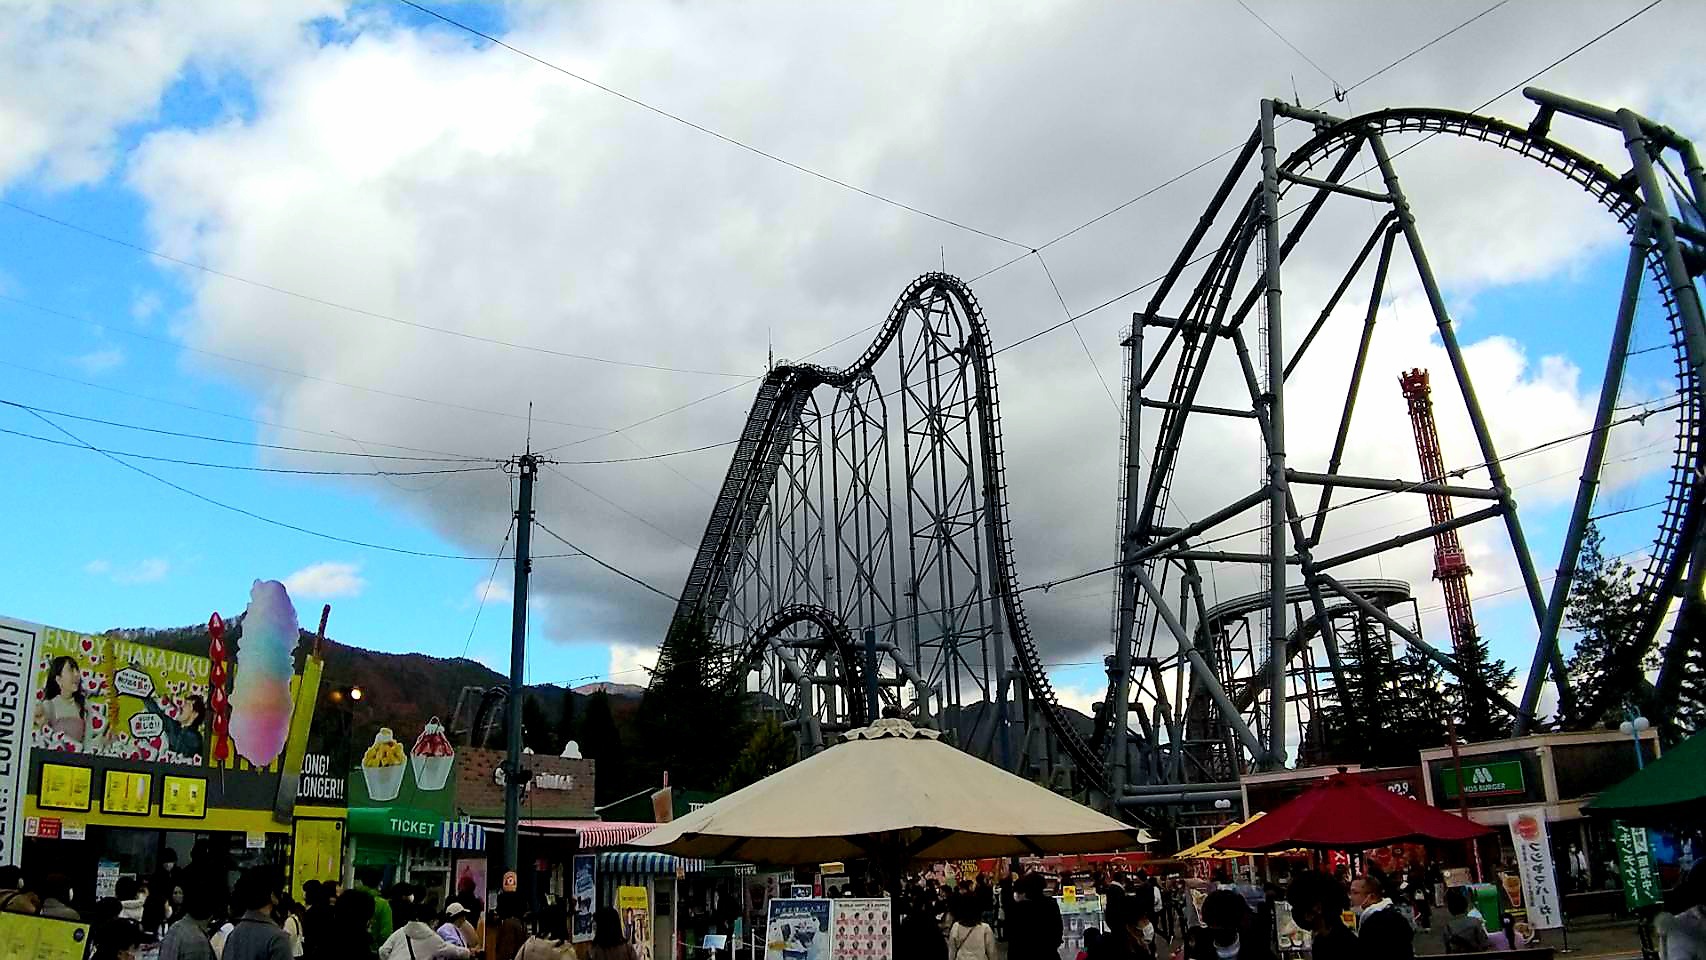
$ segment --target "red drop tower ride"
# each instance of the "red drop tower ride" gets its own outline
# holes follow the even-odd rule
[[[1455,529],[1448,529],[1435,534],[1434,576],[1443,586],[1454,654],[1476,639],[1476,631],[1466,579],[1472,574]],[[1428,371],[1419,368],[1400,375],[1399,381],[1409,408],[1423,480],[1429,483],[1444,483],[1446,478],[1432,406]],[[1426,496],[1431,524],[1438,525],[1455,519],[1451,499],[1443,493],[1430,493]]]

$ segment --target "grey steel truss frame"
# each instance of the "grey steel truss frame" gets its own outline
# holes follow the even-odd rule
[[[1174,785],[1223,784],[1248,768],[1269,769],[1287,762],[1288,705],[1322,696],[1318,682],[1346,683],[1333,623],[1347,614],[1399,636],[1456,675],[1459,664],[1390,612],[1399,587],[1338,580],[1328,571],[1432,536],[1446,525],[1423,527],[1335,556],[1321,556],[1323,522],[1339,490],[1439,493],[1472,503],[1449,527],[1497,520],[1509,540],[1539,633],[1519,704],[1490,689],[1481,694],[1527,727],[1533,725],[1542,684],[1552,678],[1567,711],[1594,692],[1569,689],[1557,636],[1613,421],[1637,298],[1649,281],[1669,319],[1677,373],[1680,428],[1662,521],[1639,585],[1647,602],[1644,636],[1654,635],[1677,596],[1683,608],[1665,651],[1659,693],[1672,704],[1706,695],[1698,654],[1706,541],[1700,534],[1706,482],[1700,470],[1706,328],[1693,278],[1704,262],[1699,217],[1672,217],[1658,173],[1674,158],[1685,174],[1669,178],[1675,196],[1697,216],[1706,193],[1694,147],[1673,132],[1626,110],[1613,111],[1530,88],[1540,113],[1527,129],[1478,115],[1438,109],[1391,109],[1347,119],[1264,100],[1258,124],[1145,308],[1134,315],[1129,340],[1114,649],[1094,745],[1105,750],[1116,802],[1125,807],[1206,796]],[[1543,587],[1485,412],[1480,405],[1446,304],[1386,141],[1395,134],[1445,135],[1479,141],[1533,160],[1581,185],[1631,233],[1629,271],[1614,325],[1596,418],[1568,530],[1549,595]],[[1424,292],[1483,460],[1488,486],[1361,477],[1342,471],[1346,443],[1389,271],[1397,255],[1409,257]],[[1360,276],[1371,275],[1358,349],[1326,472],[1298,471],[1286,461],[1285,381]],[[1264,482],[1251,493],[1183,527],[1164,523],[1183,436],[1194,421],[1211,415],[1254,419],[1263,444]],[[1375,205],[1382,212],[1356,256],[1288,359],[1285,332],[1299,306],[1282,285],[1285,261],[1331,197]],[[1209,612],[1202,591],[1201,564],[1258,564],[1265,590],[1235,602],[1238,614],[1265,613],[1260,640],[1242,634],[1236,651],[1222,636],[1230,611]],[[1634,172],[1623,178],[1548,136],[1558,113],[1623,132]],[[1210,359],[1230,349],[1248,392],[1248,406],[1211,406],[1197,402]],[[1209,549],[1225,525],[1260,508],[1263,546],[1259,553]],[[1127,769],[1133,718],[1145,738],[1168,729],[1171,751],[1145,770]],[[1282,159],[1275,132],[1287,120],[1310,125],[1310,140]],[[1329,665],[1288,666],[1310,649],[1301,634],[1320,635]],[[1148,465],[1140,461],[1145,411],[1160,413]],[[1359,160],[1381,178],[1378,191],[1345,182]],[[1243,202],[1230,203],[1240,178],[1259,172],[1260,181]],[[1230,221],[1219,247],[1198,255],[1212,227]],[[1158,585],[1175,574],[1182,585],[1176,598]],[[1193,284],[1182,281],[1198,261],[1207,261]],[[1160,334],[1160,346],[1148,355],[1146,338]]]

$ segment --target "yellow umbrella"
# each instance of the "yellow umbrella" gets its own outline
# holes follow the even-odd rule
[[[1213,844],[1236,831],[1254,822],[1264,816],[1264,812],[1258,812],[1244,821],[1230,824],[1208,838],[1177,854],[1177,859],[1183,860],[1192,859],[1230,860],[1250,855],[1246,853],[1216,849]]]

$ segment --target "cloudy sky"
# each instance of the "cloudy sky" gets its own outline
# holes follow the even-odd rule
[[[7,0],[0,48],[0,401],[0,446],[8,535],[0,613],[75,629],[182,624],[240,610],[254,577],[285,579],[306,619],[331,602],[331,633],[352,644],[505,661],[510,564],[495,563],[511,512],[511,481],[486,465],[534,442],[565,461],[540,477],[540,519],[591,553],[668,591],[679,588],[727,460],[726,449],[633,461],[733,438],[769,355],[826,362],[849,363],[903,286],[928,269],[975,277],[1241,143],[1266,95],[1317,103],[1352,85],[1341,114],[1412,104],[1473,108],[1572,52],[1647,4],[1524,1],[1386,5],[1217,0],[1188,4],[450,4],[443,11],[560,70],[393,3],[55,5]],[[1581,193],[1483,149],[1429,141],[1399,159],[1501,449],[1520,450],[1591,424],[1623,261],[1619,229]],[[1139,296],[1048,334],[999,356],[1020,576],[1055,580],[1111,561],[1118,429],[1119,339]],[[644,679],[637,667],[662,635],[669,603],[579,558],[537,562],[530,680]],[[1686,45],[1654,41],[1701,34],[1706,10],[1669,0],[1534,81],[1580,98],[1638,109],[1696,137],[1706,133],[1706,68]],[[1226,168],[1220,160],[1147,195],[1043,252],[1068,311],[1081,314],[1162,273]],[[1354,437],[1352,466],[1385,477],[1417,474],[1396,372],[1447,367],[1411,270],[1395,269]],[[1040,638],[1067,700],[1087,703],[1107,641],[1108,582],[1091,578],[1030,599]],[[1324,463],[1358,328],[1353,307],[1313,347],[1288,400],[1293,461]],[[1178,510],[1195,517],[1253,488],[1260,462],[1250,434],[1217,424],[1192,435],[1176,486]],[[1498,529],[1468,532],[1479,618],[1497,653],[1525,663],[1535,630]],[[1333,208],[1287,278],[1287,340],[1294,343],[1374,218],[1350,200]],[[1554,567],[1581,443],[1516,460],[1509,468],[1543,575]],[[1061,320],[1063,309],[1037,257],[1025,257],[975,283],[998,348]],[[1600,513],[1658,500],[1668,425],[1619,429]],[[1391,498],[1335,516],[1324,551],[1353,547],[1426,517],[1422,502]],[[1426,543],[1351,570],[1412,579],[1429,636],[1447,642]],[[132,465],[19,434],[203,464],[344,472],[392,469],[405,477],[284,474],[135,459]],[[1638,508],[1606,522],[1609,550],[1641,560],[1657,511]],[[1661,398],[1672,390],[1662,350],[1633,363],[1624,402]],[[1458,401],[1440,398],[1447,464],[1480,461]],[[1626,166],[1617,139],[1563,120],[1555,131],[1619,171]],[[1533,107],[1513,92],[1483,111],[1525,123]],[[1211,603],[1255,587],[1231,570],[1216,577]],[[1664,336],[1650,307],[1636,326],[1638,349]],[[1210,385],[1231,403],[1239,381],[1223,376]],[[639,107],[613,89],[706,129]]]

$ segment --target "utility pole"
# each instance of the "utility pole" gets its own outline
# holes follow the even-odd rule
[[[538,472],[539,458],[533,454],[529,450],[516,460],[519,476],[518,504],[516,514],[516,539],[508,709],[508,747],[505,765],[505,802],[504,863],[506,873],[517,873],[519,860],[519,821],[521,792],[527,779],[522,767],[522,726],[528,599],[527,589],[530,569],[530,533],[534,521],[533,502],[533,486]]]

